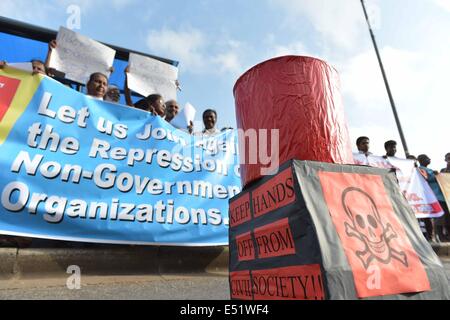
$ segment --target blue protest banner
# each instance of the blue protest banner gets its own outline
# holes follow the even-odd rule
[[[33,76],[11,68],[0,69],[0,233],[41,238],[104,243],[143,244],[189,246],[228,245],[228,200],[240,192],[239,161],[236,132],[230,130],[209,139],[195,137],[175,128],[161,118],[133,108],[97,100],[70,89],[52,79],[38,75]]]

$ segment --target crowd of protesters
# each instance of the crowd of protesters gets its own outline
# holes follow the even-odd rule
[[[125,81],[123,90],[125,101],[128,106],[148,112],[155,116],[160,117],[169,123],[175,118],[180,111],[180,106],[176,100],[170,100],[166,101],[162,95],[156,92],[140,99],[136,102],[132,102],[132,94],[128,84],[129,65],[124,71],[125,75]],[[116,85],[110,84],[106,74],[99,72],[95,72],[90,75],[89,79],[85,85],[85,94],[89,97],[93,99],[119,104],[121,99],[121,89]],[[50,59],[57,46],[56,39],[49,42],[47,55],[45,61],[34,59],[30,61],[33,75],[39,74],[50,77],[58,81],[73,89],[73,83],[67,79],[56,70],[49,67],[50,63]],[[209,108],[203,112],[202,118],[203,118],[204,129],[198,132],[194,132],[194,125],[192,121],[186,126],[185,131],[194,136],[208,138],[216,135],[221,132],[232,128],[227,127],[220,130],[216,129],[218,115],[216,111]],[[0,239],[0,246],[13,244],[22,247],[28,247],[31,243],[32,238],[14,237],[8,237],[2,236]],[[9,64],[5,61],[0,60],[0,70]],[[115,72],[112,66],[108,71]],[[178,80],[176,85],[179,86]]]
[[[416,157],[413,155],[407,155],[407,159],[413,160],[416,166],[429,185],[444,212],[443,216],[439,218],[433,218],[419,219],[419,221],[424,228],[423,229],[425,237],[430,241],[435,242],[450,242],[450,212],[446,200],[436,177],[441,173],[450,173],[450,153],[445,154],[446,167],[441,169],[440,172],[430,169],[431,159],[426,154],[422,154]],[[358,153],[367,156],[373,155],[370,151],[370,139],[364,136],[358,138],[356,142]],[[395,157],[397,152],[397,142],[393,140],[388,140],[384,145],[386,153],[383,158]]]
[[[156,92],[135,102],[132,101],[132,94],[128,84],[128,78],[129,68],[128,65],[124,71],[125,75],[125,81],[123,90],[126,103],[128,106],[148,112],[155,116],[158,116],[170,123],[177,115],[180,111],[179,103],[175,100],[165,101],[164,97],[160,94]],[[119,104],[121,96],[121,89],[116,85],[110,84],[107,76],[99,71],[91,74],[86,85],[86,95],[94,99],[106,101]],[[32,75],[39,74],[51,77],[71,87],[70,82],[63,78],[57,76],[57,70],[50,68],[50,59],[57,46],[56,40],[52,40],[48,46],[47,56],[45,62],[35,59],[31,60],[32,68]],[[194,132],[194,123],[191,121],[184,130],[196,136],[210,137],[230,128],[224,128],[221,130],[216,129],[217,121],[217,112],[212,109],[208,109],[203,112],[203,119],[204,129],[198,132]],[[7,61],[0,61],[0,69],[7,65]],[[114,68],[112,66],[109,71],[114,72]],[[176,85],[179,86],[178,80]]]
[[[441,218],[433,219],[419,219],[425,226],[425,236],[431,241],[437,241],[446,242],[450,241],[450,213],[444,197],[436,178],[439,173],[429,168],[431,160],[427,155],[422,154],[417,157],[408,154],[407,158],[415,161],[415,165],[424,177],[433,191],[445,214]],[[170,123],[177,115],[180,111],[179,103],[175,100],[165,101],[163,96],[156,92],[135,102],[132,101],[132,94],[128,84],[128,80],[129,66],[124,71],[125,75],[125,79],[123,91],[125,100],[127,105],[150,113],[155,116],[158,116]],[[90,76],[86,86],[86,95],[94,99],[102,100],[114,103],[120,103],[121,91],[118,86],[110,84],[108,78],[104,73],[96,72]],[[212,109],[208,109],[203,112],[202,118],[204,126],[203,130],[199,132],[194,132],[194,126],[192,122],[186,127],[186,131],[195,136],[202,137],[211,137],[231,128],[224,128],[221,130],[216,129],[217,119],[217,112]],[[49,68],[50,57],[57,46],[56,40],[52,40],[49,44],[47,56],[45,62],[35,59],[31,61],[32,69],[32,74],[39,74],[51,77],[65,84],[70,86],[70,82],[57,76],[57,70]],[[367,157],[371,155],[370,148],[370,138],[362,136],[358,138],[356,142],[359,154],[363,154]],[[386,152],[384,156],[385,159],[395,157],[397,152],[397,141],[389,140],[384,145]],[[450,173],[450,153],[446,153],[445,158],[447,166],[441,170],[441,173]],[[0,69],[7,65],[6,61],[0,61]],[[109,71],[114,72],[112,66]]]

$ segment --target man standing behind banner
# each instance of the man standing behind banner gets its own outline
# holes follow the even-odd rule
[[[444,197],[437,180],[435,176],[439,173],[428,168],[431,162],[431,160],[426,154],[422,154],[417,157],[420,164],[419,169],[421,173],[427,181],[444,211],[444,215],[442,217],[435,219],[435,225],[436,235],[440,241],[444,241],[446,242],[450,241],[449,232],[450,215],[449,210]]]
[[[358,150],[359,154],[364,154],[366,157],[372,154],[369,151],[370,140],[368,137],[362,136],[357,139],[356,143]]]
[[[397,152],[397,142],[393,140],[388,140],[390,141],[385,142],[384,146],[386,151],[386,155],[383,157],[386,159],[389,157],[395,157],[395,156]]]
[[[103,101],[107,91],[108,87],[108,80],[107,76],[99,72],[96,72],[91,75],[86,85],[87,95],[95,99]]]
[[[441,169],[441,173],[450,173],[450,153],[447,153],[445,156],[445,160],[447,164],[446,168]]]
[[[173,100],[170,100],[165,103],[165,120],[170,123],[177,115],[178,114],[180,109],[178,104],[177,101],[172,99]]]
[[[215,127],[217,122],[217,112],[212,109],[208,109],[204,111],[203,116],[203,121],[205,128],[202,132],[198,132],[194,134],[197,136],[200,136],[204,138],[208,138],[216,135],[221,133],[222,132]]]

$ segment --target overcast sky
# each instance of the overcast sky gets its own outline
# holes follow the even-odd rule
[[[180,104],[191,102],[200,112],[208,107],[214,107],[219,113],[219,127],[228,126],[236,127],[232,89],[238,77],[252,66],[275,56],[289,54],[314,56],[327,61],[337,69],[341,77],[341,87],[352,143],[360,134],[371,137],[372,151],[377,154],[384,154],[383,143],[391,138],[400,141],[359,0],[182,0],[176,1],[164,0],[0,0],[0,15],[56,30],[67,23],[69,5],[78,5],[81,13],[81,29],[76,31],[100,41],[180,61],[180,80],[183,90],[179,95]],[[450,151],[449,135],[450,105],[448,94],[450,90],[450,32],[450,0],[366,0],[376,36],[411,154],[427,153],[432,159],[432,168],[439,169],[445,166],[444,155]]]

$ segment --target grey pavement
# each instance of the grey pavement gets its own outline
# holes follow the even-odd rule
[[[221,274],[177,275],[131,276],[111,276],[107,277],[97,276],[81,277],[81,288],[77,290],[69,290],[66,285],[66,278],[52,279],[6,280],[0,282],[0,299],[30,299],[45,300],[49,299],[74,300],[84,299],[89,300],[163,300],[229,300],[228,278],[225,272]],[[445,257],[442,261],[447,272],[447,276],[450,286],[450,259]]]
[[[441,258],[441,262],[442,262],[446,271],[447,277],[449,284],[450,286],[450,258]]]
[[[19,281],[9,280],[9,284],[2,283],[5,289],[1,289],[2,284],[0,281],[0,300],[45,300],[49,299],[64,300],[204,300],[229,300],[228,277],[223,275],[194,275],[180,276],[130,276],[108,277],[91,277],[81,278],[81,288],[72,290],[67,288],[65,279],[23,280]]]

